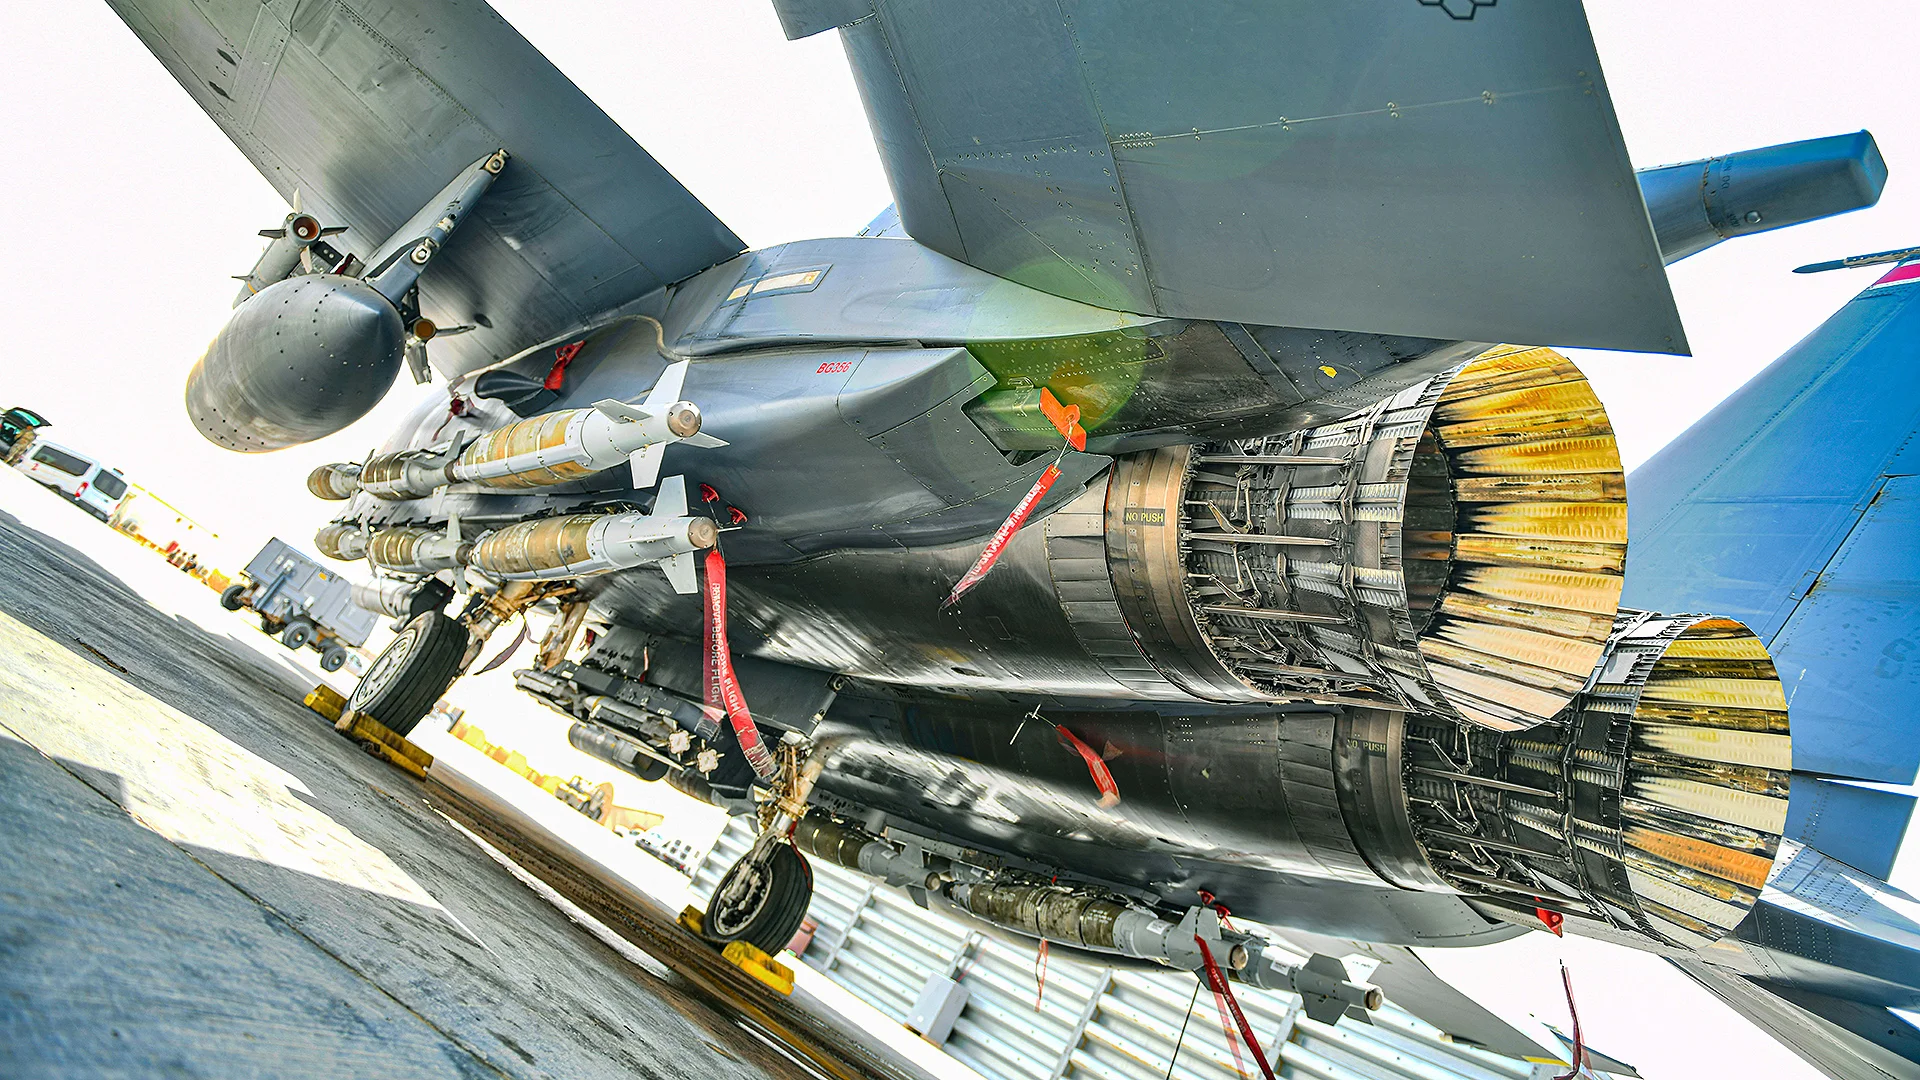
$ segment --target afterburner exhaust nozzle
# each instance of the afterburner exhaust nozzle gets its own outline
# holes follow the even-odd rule
[[[1726,618],[1623,611],[1587,686],[1555,721],[1451,756],[1433,753],[1430,743],[1406,740],[1408,770],[1425,794],[1413,812],[1414,828],[1431,866],[1461,890],[1526,925],[1539,925],[1539,909],[1561,912],[1565,931],[1641,942],[1643,947],[1701,949],[1728,934],[1748,916],[1766,886],[1786,828],[1792,752],[1786,695],[1763,642],[1743,624]],[[1498,784],[1498,810],[1467,826],[1424,809],[1482,795]]]
[[[1551,719],[1580,689],[1605,645],[1621,595],[1626,547],[1626,487],[1612,428],[1597,396],[1575,365],[1553,350],[1501,347],[1332,423],[1302,431],[1131,455],[1116,461],[1107,513],[1109,564],[1122,610],[1148,657],[1168,679],[1198,697],[1218,701],[1273,701],[1336,693],[1374,695],[1393,705],[1499,730],[1519,730]],[[1228,584],[1203,592],[1189,586],[1200,581]]]

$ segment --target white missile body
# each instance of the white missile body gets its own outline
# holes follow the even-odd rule
[[[669,366],[640,405],[604,399],[590,408],[565,410],[534,416],[480,436],[460,450],[404,451],[373,458],[363,467],[331,465],[316,469],[309,481],[309,490],[323,498],[343,499],[360,489],[390,502],[424,498],[448,483],[468,483],[497,489],[527,489],[573,482],[628,462],[636,489],[655,485],[664,449],[676,441],[707,448],[727,445],[723,440],[701,433],[702,416],[696,404],[679,398],[689,364],[683,360]]]
[[[709,518],[688,516],[684,477],[674,476],[661,483],[652,512],[603,515],[571,515],[517,523],[487,534],[474,544],[469,564],[491,577],[503,580],[555,580],[582,577],[658,562],[676,591],[691,594],[696,588],[693,552],[715,546],[719,529]]]

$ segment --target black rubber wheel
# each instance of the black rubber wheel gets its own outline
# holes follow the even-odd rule
[[[813,874],[805,858],[788,843],[774,843],[757,860],[751,852],[733,865],[717,886],[703,921],[703,937],[720,947],[737,940],[746,941],[771,956],[777,954],[789,944],[805,919],[813,891]]]
[[[332,672],[340,670],[347,663],[348,655],[346,650],[338,646],[330,646],[323,650],[319,663],[323,671]]]
[[[348,708],[374,719],[401,736],[409,734],[456,678],[469,641],[466,627],[439,612],[429,612],[410,621],[365,672],[348,700]]]
[[[235,583],[222,592],[220,599],[221,606],[230,611],[238,611],[246,606],[244,599],[249,590],[245,584]]]
[[[313,640],[315,633],[315,628],[312,623],[302,619],[297,619],[288,623],[281,635],[281,641],[288,649],[299,650]]]

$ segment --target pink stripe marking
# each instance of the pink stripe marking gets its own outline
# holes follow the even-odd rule
[[[1920,279],[1920,262],[1914,262],[1898,266],[1873,283],[1873,287],[1891,285]]]

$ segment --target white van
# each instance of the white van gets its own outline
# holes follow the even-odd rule
[[[36,440],[32,452],[15,467],[72,501],[103,522],[108,521],[127,490],[127,483],[118,470],[112,470],[76,451],[45,440]]]

